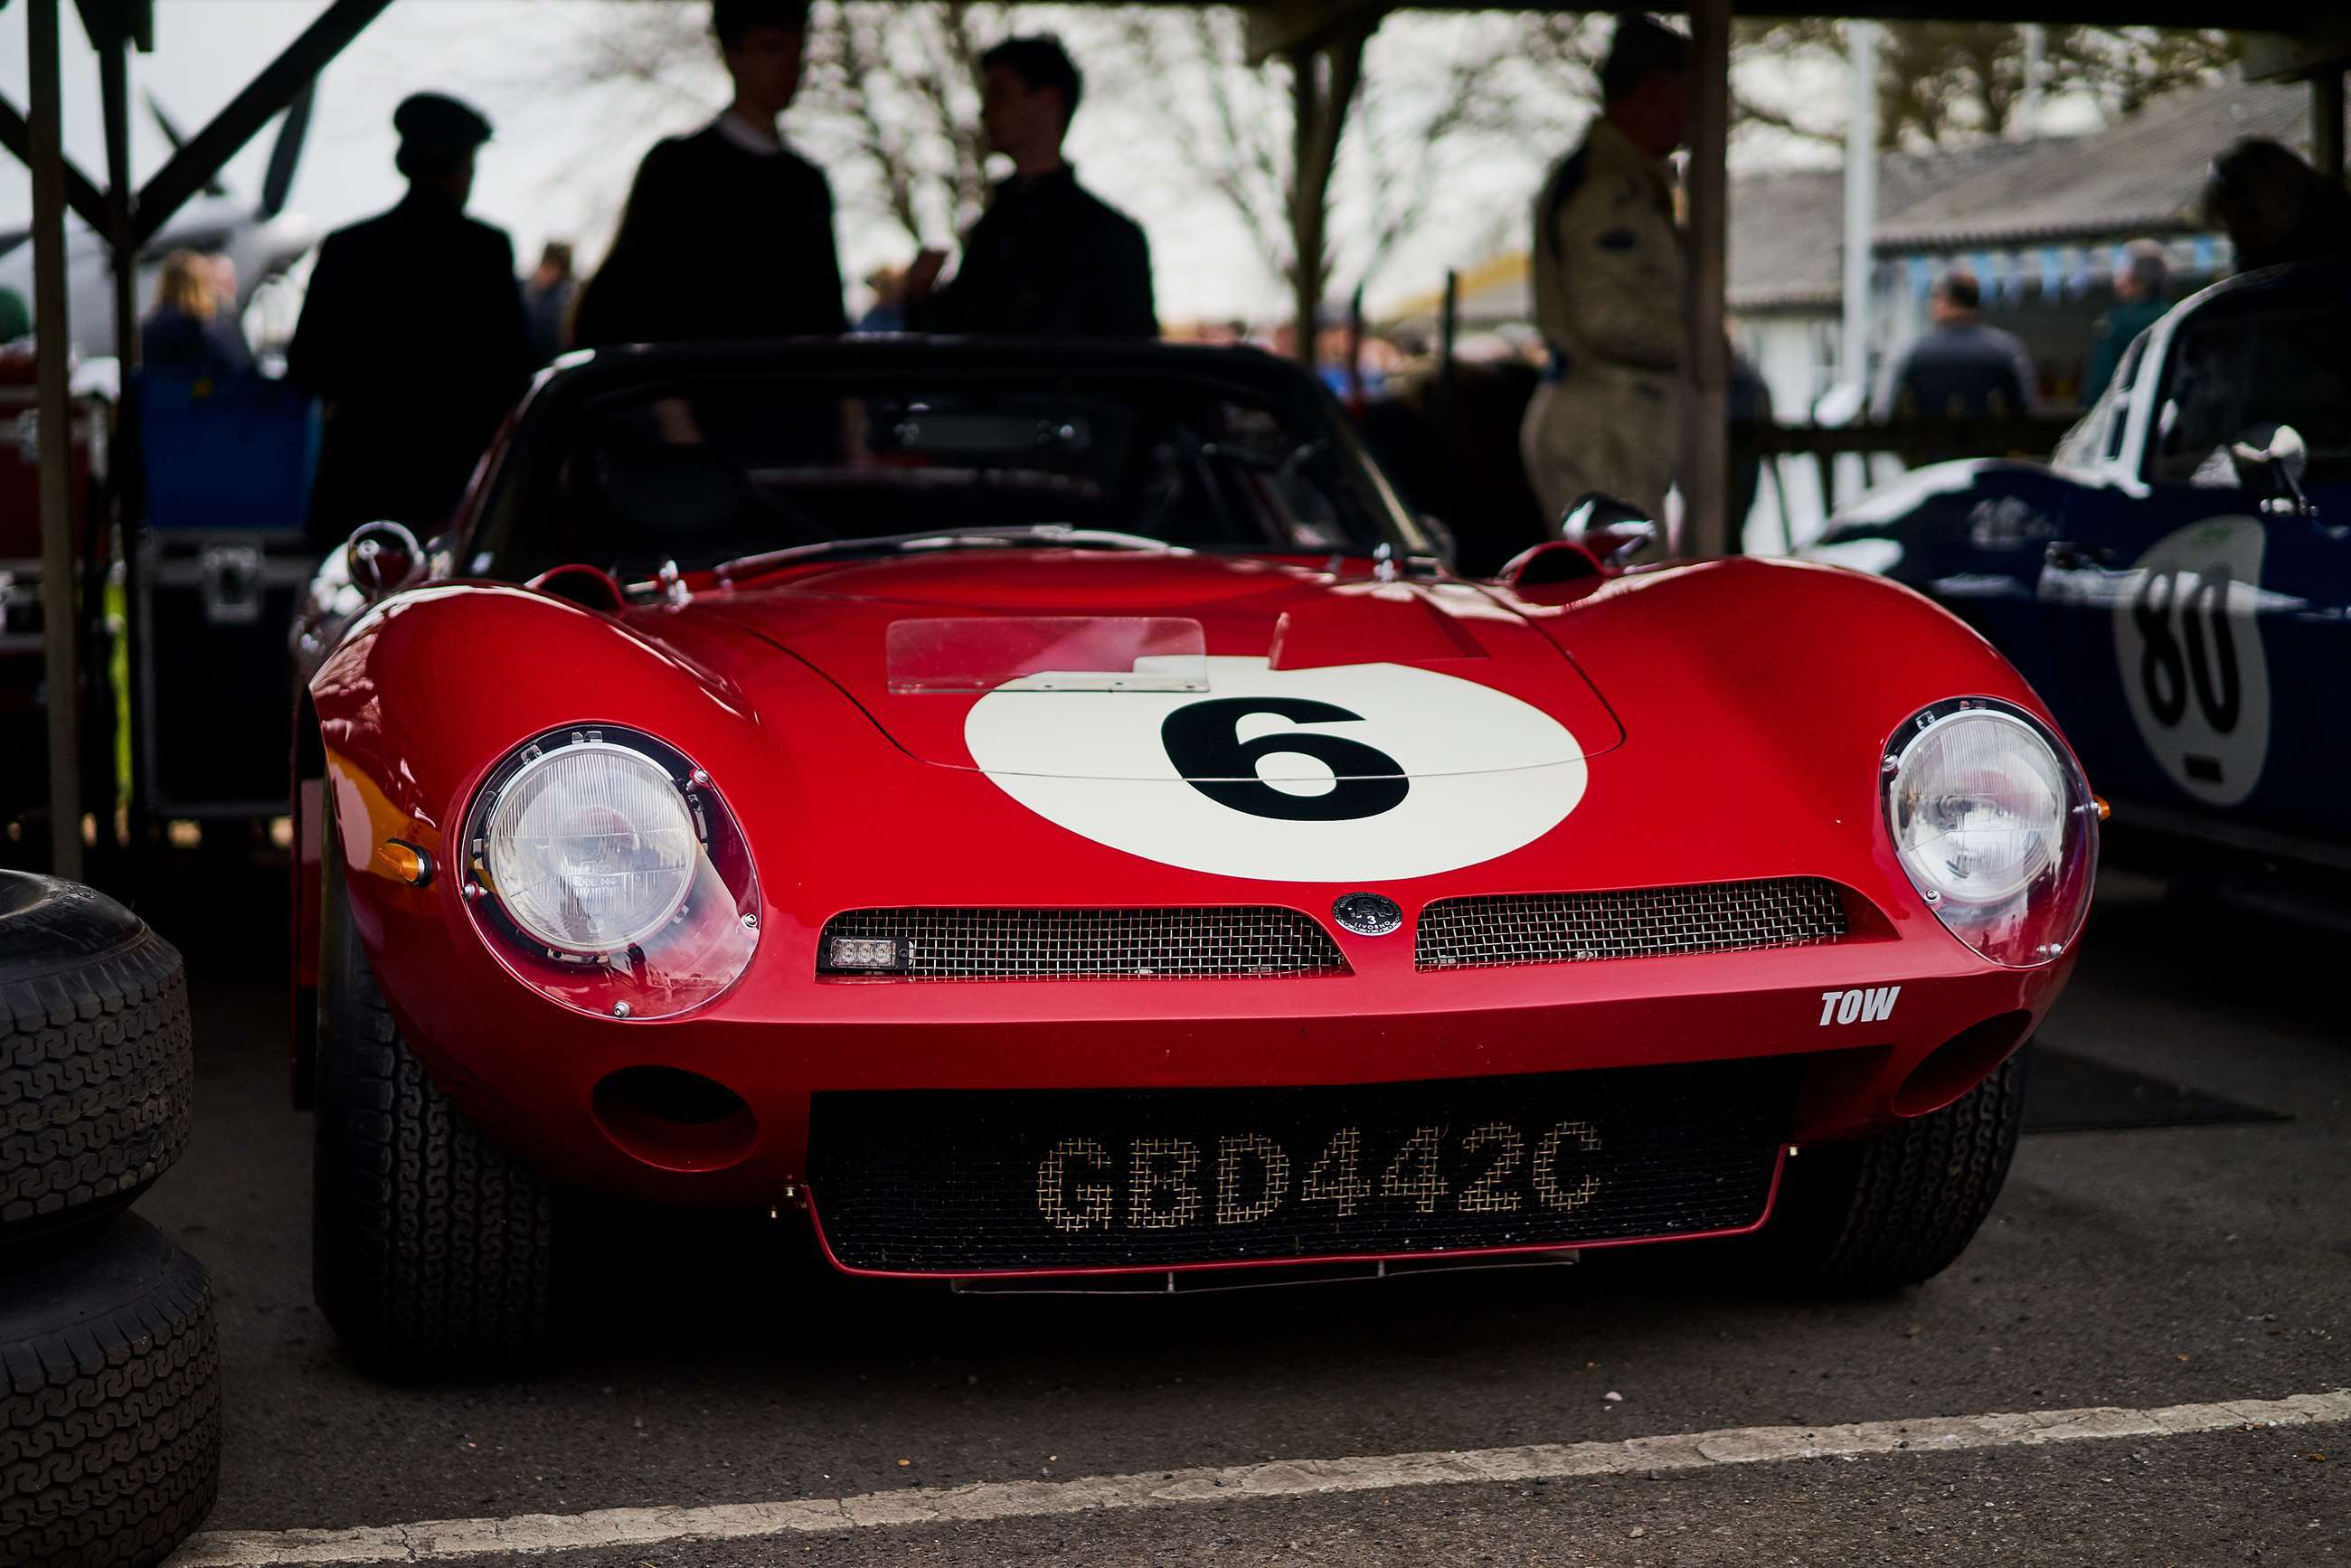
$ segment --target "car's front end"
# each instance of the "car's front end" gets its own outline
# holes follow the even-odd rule
[[[524,1182],[687,1206],[801,1209],[830,1263],[849,1272],[958,1281],[1176,1278],[1274,1265],[1416,1264],[1758,1231],[1802,1171],[1931,1124],[1999,1078],[2064,984],[2095,866],[2096,808],[2073,757],[2015,673],[1966,628],[1897,587],[1818,567],[1728,562],[1511,588],[1397,569],[1388,554],[1220,553],[1128,536],[1004,531],[883,538],[846,562],[826,547],[658,575],[635,592],[454,583],[398,595],[362,617],[310,684],[333,921],[321,1001],[320,1103],[374,1160],[380,1094],[349,1091],[355,1033],[413,1056],[419,1118]],[[332,994],[363,973],[384,1022]],[[1958,1204],[1957,1250],[1999,1183]],[[362,1216],[399,1209],[371,1175]]]
[[[1411,821],[1287,821],[1277,833],[1336,845],[1324,876],[1249,876],[1211,840],[1117,848],[1087,811],[1166,823],[1172,799],[1232,813],[1237,834],[1264,825],[1179,777],[1077,780],[1073,828],[1029,779],[914,756],[823,676],[722,617],[651,643],[664,608],[588,681],[517,679],[369,757],[329,742],[348,880],[391,1008],[438,1082],[488,1136],[558,1182],[685,1205],[807,1205],[834,1263],[858,1271],[963,1276],[1567,1246],[1749,1230],[1763,1223],[1787,1150],[1863,1134],[1956,1099],[2023,1041],[2061,986],[2085,900],[2095,820],[2077,769],[2022,689],[1986,656],[1959,661],[1941,702],[1919,703],[1914,670],[1744,708],[1718,682],[1721,656],[1625,649],[1659,690],[1687,683],[1687,703],[1623,703],[1625,736],[1588,758],[1411,783],[1443,810]],[[1585,602],[1553,632],[1599,669],[1639,611],[1728,614],[1773,568],[1703,569]],[[1169,695],[1033,691],[1010,695],[1050,728],[1103,729],[1134,703],[1162,730]],[[566,643],[611,636],[580,611],[507,603],[567,674]],[[479,590],[364,628],[358,646],[440,636]],[[1789,592],[1842,601],[1891,592],[1836,574],[1786,572]],[[1522,818],[1542,830],[1496,855],[1494,828]],[[739,676],[716,689],[691,664],[725,659]],[[1802,663],[1749,653],[1746,679]],[[969,714],[970,695],[907,695]]]

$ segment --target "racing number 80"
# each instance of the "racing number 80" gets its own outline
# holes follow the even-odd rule
[[[2216,734],[2226,736],[2237,728],[2243,702],[2238,656],[2226,609],[2232,575],[2224,564],[2199,574],[2167,569],[2147,573],[2131,612],[2144,642],[2138,678],[2155,720],[2167,727],[2177,726],[2185,716],[2191,691],[2206,722]],[[2174,633],[2172,611],[2178,608],[2179,632]]]

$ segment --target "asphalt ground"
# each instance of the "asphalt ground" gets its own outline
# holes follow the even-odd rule
[[[2288,1397],[2351,1386],[2351,1029],[2345,1026],[2340,937],[2176,904],[2148,881],[2107,877],[2075,979],[2043,1033],[2070,1051],[2279,1112],[2284,1123],[2028,1135],[1995,1218],[1955,1268],[1923,1288],[1869,1301],[1778,1297],[1723,1273],[1698,1249],[1593,1253],[1574,1268],[1170,1298],[981,1298],[841,1280],[817,1267],[789,1224],[613,1217],[569,1291],[575,1343],[559,1360],[493,1380],[391,1385],[347,1367],[309,1300],[307,1120],[286,1099],[280,916],[263,881],[175,883],[150,916],[189,952],[199,1048],[199,1134],[187,1158],[142,1204],[212,1267],[229,1378],[224,1482],[210,1531],[275,1531],[858,1497],[897,1490],[1782,1427]],[[561,1563],[2318,1563],[2351,1560],[2351,1422],[1933,1452],[1896,1453],[1141,1507],[568,1552]],[[498,1552],[441,1562],[507,1563],[533,1540],[523,1527]]]

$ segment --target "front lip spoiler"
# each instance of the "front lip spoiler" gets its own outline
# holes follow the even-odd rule
[[[1567,1267],[1579,1261],[1579,1248],[1567,1245],[1541,1251],[1496,1256],[1437,1255],[1356,1262],[1270,1263],[1248,1274],[1169,1270],[1118,1276],[1113,1281],[1094,1281],[1061,1277],[989,1276],[953,1279],[949,1288],[958,1295],[1136,1295],[1192,1294],[1369,1281],[1438,1273],[1515,1271]]]
[[[867,1268],[845,1262],[836,1252],[826,1231],[815,1190],[803,1185],[799,1195],[825,1261],[837,1271],[854,1277],[949,1284],[961,1291],[1012,1289],[1010,1281],[1045,1281],[1048,1294],[1056,1281],[1064,1293],[1179,1293],[1173,1276],[1210,1276],[1247,1270],[1354,1268],[1372,1271],[1330,1276],[1331,1280],[1386,1278],[1394,1274],[1435,1271],[1427,1265],[1510,1267],[1495,1260],[1516,1258],[1537,1263],[1572,1261],[1558,1256],[1602,1249],[1727,1239],[1756,1233],[1771,1221],[1782,1189],[1792,1145],[1783,1140],[1777,1148],[1771,1179],[1759,1217],[1750,1224],[1727,1228],[1652,1236],[1464,1249],[1217,1260],[1175,1265],[1106,1265],[990,1270],[907,1270]],[[1092,1288],[1071,1281],[1154,1279],[1166,1281],[1164,1286],[1104,1284]],[[1301,1278],[1267,1283],[1322,1282]],[[1195,1291],[1215,1287],[1194,1283],[1181,1289]]]

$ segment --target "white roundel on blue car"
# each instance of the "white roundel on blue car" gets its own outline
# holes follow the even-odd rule
[[[1379,664],[1273,671],[1265,658],[1209,656],[1206,692],[1047,692],[998,688],[972,705],[964,729],[975,763],[1018,802],[1058,825],[1114,849],[1185,869],[1270,881],[1351,882],[1426,875],[1491,860],[1540,838],[1575,809],[1588,773],[1577,738],[1541,709],[1488,685],[1417,667]]]
[[[2189,796],[2210,806],[2232,807],[2250,796],[2262,774],[2270,739],[2271,695],[2258,618],[2266,529],[2252,517],[2221,517],[2181,528],[2153,544],[2125,579],[2114,604],[2114,630],[2121,682],[2136,727],[2166,774]]]

